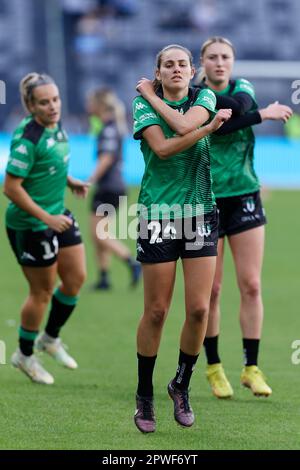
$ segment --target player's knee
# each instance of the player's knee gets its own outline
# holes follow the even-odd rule
[[[209,310],[208,305],[204,304],[200,304],[191,309],[191,310],[188,317],[191,323],[196,324],[202,323],[207,320]]]
[[[87,276],[87,273],[85,268],[82,268],[77,274],[75,278],[75,283],[79,291],[80,287],[81,288],[85,281]]]
[[[218,302],[219,299],[221,294],[221,290],[222,284],[219,282],[214,282],[211,293],[211,300],[210,298],[211,303],[215,303]]]
[[[64,291],[66,291],[67,292],[69,296],[77,296],[86,278],[86,271],[87,270],[83,269],[81,270],[76,272],[66,278],[62,279],[62,282],[64,287]]]
[[[158,305],[154,307],[153,307],[149,316],[150,321],[153,327],[160,328],[163,326],[168,310],[166,306],[162,305]]]
[[[242,296],[252,299],[257,299],[261,294],[261,284],[259,279],[253,278],[252,279],[248,279],[244,281],[241,288],[241,292]]]
[[[36,302],[44,304],[48,304],[50,301],[52,297],[53,293],[53,286],[51,285],[47,285],[40,288],[31,290],[31,295]]]

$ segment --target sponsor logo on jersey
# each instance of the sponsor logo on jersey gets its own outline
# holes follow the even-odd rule
[[[149,112],[151,113],[146,113],[141,116],[140,115],[139,122],[141,122],[141,123],[147,120],[153,119],[157,119],[157,115],[155,113]]]
[[[244,91],[251,95],[253,98],[255,95],[255,93],[253,85],[247,80],[245,79],[241,79],[237,81],[236,87],[236,91]]]
[[[215,95],[213,91],[209,89],[204,90],[207,92],[205,93],[211,94],[214,98],[215,96]]]
[[[24,144],[20,144],[15,150],[17,152],[23,155],[28,155],[28,152],[26,146]]]
[[[207,103],[208,103],[209,106],[213,109],[215,108],[215,104],[211,98],[206,96],[204,96],[201,100],[202,102]]]
[[[56,173],[56,169],[55,166],[51,166],[49,169],[49,171],[50,175],[54,175]]]
[[[28,163],[21,161],[15,158],[11,158],[10,163],[10,165],[14,166],[21,169],[25,169],[24,170],[28,168]]]
[[[247,84],[251,86],[252,86],[250,82],[247,80],[243,78],[241,78],[240,81],[242,83]]]

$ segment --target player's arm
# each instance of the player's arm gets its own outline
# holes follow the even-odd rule
[[[53,216],[48,213],[37,204],[33,200],[27,192],[22,185],[24,178],[19,177],[6,172],[4,183],[4,194],[15,204],[23,210],[32,216],[40,220],[54,230],[60,232],[64,231],[72,225],[72,220],[68,217],[64,215],[59,215]]]
[[[138,83],[136,87],[137,91],[149,102],[152,107],[162,118],[169,126],[173,130],[180,135],[184,135],[186,134],[207,122],[210,116],[209,112],[205,107],[199,106],[195,106],[191,108],[184,114],[180,114],[177,110],[173,109],[168,105],[155,93],[152,82],[146,78],[142,78]]]
[[[212,121],[208,124],[200,128],[194,130],[183,136],[177,136],[170,138],[165,137],[160,126],[156,125],[152,125],[146,128],[142,131],[142,135],[155,154],[161,159],[165,160],[172,156],[189,148],[194,145],[197,141],[218,129],[224,122],[230,118],[231,114],[231,110],[220,110]]]
[[[269,105],[265,108],[260,109],[256,111],[240,116],[232,117],[229,121],[225,122],[223,126],[215,132],[218,135],[226,135],[238,130],[255,125],[259,124],[266,120],[282,120],[285,124],[290,117],[291,117],[293,113],[292,109],[288,106],[276,102]]]
[[[239,116],[244,114],[250,111],[256,104],[253,98],[247,93],[243,92],[240,92],[232,96],[216,95],[217,102],[215,107],[218,109],[225,109],[229,108],[232,109],[232,116]]]

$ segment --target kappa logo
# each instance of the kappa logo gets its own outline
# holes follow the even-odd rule
[[[34,261],[37,259],[35,258],[31,255],[31,254],[27,252],[23,252],[21,256],[21,259],[28,259]]]
[[[146,105],[140,102],[136,104],[135,107],[135,111],[141,110],[146,108]]]
[[[54,138],[52,137],[51,137],[46,140],[47,144],[47,149],[48,149],[54,146],[56,142]]]
[[[140,243],[137,243],[137,251],[143,253],[144,253],[144,251]]]
[[[15,150],[17,152],[23,155],[28,155],[28,152],[26,146],[24,144],[20,144]]]

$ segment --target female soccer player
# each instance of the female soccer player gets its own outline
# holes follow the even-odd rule
[[[243,339],[244,367],[241,376],[241,383],[252,390],[255,396],[269,396],[272,392],[258,366],[258,355],[263,319],[263,307],[261,291],[261,271],[263,259],[265,214],[260,197],[260,184],[253,167],[255,138],[251,126],[224,136],[214,134],[211,139],[213,190],[217,199],[220,220],[217,267],[212,292],[208,325],[205,344],[208,363],[207,376],[214,394],[219,398],[232,397],[233,391],[224,373],[218,351],[218,339],[220,328],[220,297],[222,280],[224,249],[224,238],[227,237],[234,261],[240,295],[240,322]],[[204,76],[199,88],[213,90],[217,97],[217,107],[231,107],[235,116],[250,113],[254,119],[253,123],[258,123],[266,119],[287,121],[292,114],[292,110],[287,106],[276,103],[270,105],[266,108],[258,111],[253,84],[242,78],[232,81],[231,76],[235,55],[233,46],[226,38],[214,37],[204,43],[201,49],[201,60]]]
[[[123,138],[127,131],[127,125],[124,105],[110,89],[96,89],[89,95],[87,104],[88,112],[99,118],[102,123],[102,127],[97,139],[97,164],[93,174],[90,178],[90,182],[96,186],[92,201],[91,228],[91,233],[95,248],[99,267],[99,280],[95,285],[95,289],[111,289],[109,274],[110,260],[112,252],[128,265],[131,275],[131,285],[135,286],[140,278],[141,270],[140,263],[133,259],[127,246],[108,234],[108,226],[111,222],[119,205],[119,198],[126,195],[126,188],[122,173],[122,152]],[[111,212],[106,210],[104,205],[111,205]]]
[[[191,53],[179,45],[169,45],[159,52],[156,65],[156,82],[159,86],[158,91],[171,118],[176,122],[178,113],[184,113],[186,136],[177,136],[164,116],[160,117],[146,98],[139,96],[133,101],[134,123],[134,137],[141,140],[141,148],[145,161],[145,169],[139,197],[140,226],[137,244],[138,259],[142,264],[144,280],[144,312],[140,321],[137,334],[138,366],[138,385],[136,398],[137,408],[134,419],[139,430],[146,433],[155,431],[152,377],[163,327],[170,304],[175,280],[176,264],[178,257],[182,259],[185,289],[186,316],[181,335],[178,370],[168,386],[168,392],[174,403],[174,418],[181,426],[191,426],[194,421],[194,415],[189,403],[188,386],[205,335],[210,295],[215,269],[217,241],[217,215],[211,187],[209,148],[206,136],[218,128],[232,113],[228,110],[221,110],[209,124],[208,122],[215,113],[215,94],[209,90],[191,90],[189,85],[194,73]],[[143,78],[136,87],[139,92],[143,90]]]
[[[86,197],[88,185],[67,175],[69,158],[68,138],[60,123],[61,103],[58,89],[53,79],[45,74],[31,73],[23,78],[20,84],[20,91],[23,104],[29,115],[22,120],[13,135],[4,185],[4,193],[10,200],[6,215],[6,224],[9,241],[29,287],[29,294],[22,308],[19,335],[19,347],[12,357],[12,365],[24,372],[34,382],[51,385],[55,380],[41,365],[33,352],[34,342],[37,350],[46,352],[63,365],[71,370],[77,368],[77,363],[65,350],[59,336],[61,327],[65,324],[75,307],[78,299],[78,294],[86,276],[84,248],[77,222],[71,212],[64,207],[64,193],[67,185],[76,195]],[[51,309],[44,333],[37,337],[45,309],[52,298]],[[57,273],[62,281],[53,294]]]
[[[208,361],[207,376],[214,394],[219,398],[228,398],[232,396],[233,390],[225,375],[218,352],[219,320],[220,312],[219,305],[223,266],[224,244],[224,236],[227,236],[233,255],[241,297],[240,317],[245,357],[245,366],[242,372],[241,383],[250,388],[256,396],[270,396],[271,390],[257,366],[258,349],[261,332],[263,311],[260,286],[261,269],[263,253],[265,214],[261,204],[259,192],[259,182],[253,167],[254,135],[250,126],[268,119],[287,121],[293,111],[286,106],[274,103],[263,109],[257,110],[254,88],[246,79],[232,80],[231,73],[234,61],[234,52],[232,44],[226,39],[217,37],[209,40],[203,46],[201,52],[201,60],[203,67],[203,78],[199,88],[213,91],[216,95],[218,108],[232,108],[232,118],[211,136],[211,158],[213,182],[213,190],[216,196],[220,220],[217,264],[211,299],[207,333],[204,343]],[[149,81],[144,80],[140,88],[142,94],[177,133],[183,136],[187,131],[184,115],[177,113],[176,120],[166,114],[168,110],[164,103],[156,97]]]

